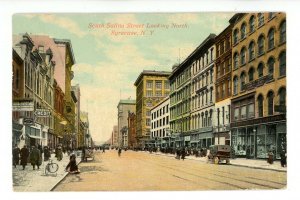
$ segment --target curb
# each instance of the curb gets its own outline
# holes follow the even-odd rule
[[[250,166],[238,164],[234,164],[230,163],[229,165],[236,167],[242,167],[256,169],[266,170],[270,170],[280,172],[287,173],[287,170],[275,169],[261,167],[255,166]],[[206,163],[205,162],[207,161],[192,159],[194,158],[185,157],[185,159],[198,161]],[[163,156],[172,157],[174,156],[163,154],[152,153],[154,154],[152,155],[158,155]]]
[[[62,177],[61,179],[57,181],[57,182],[50,190],[52,193],[54,189],[69,175],[69,172],[66,172]],[[80,160],[77,165],[79,165],[81,162],[81,160]]]

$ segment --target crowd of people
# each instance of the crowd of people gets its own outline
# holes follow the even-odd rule
[[[15,144],[12,152],[13,158],[13,165],[15,168],[19,165],[21,165],[24,171],[26,167],[29,162],[32,166],[32,169],[35,170],[36,168],[39,169],[43,162],[49,161],[50,160],[52,151],[54,151],[54,155],[57,159],[57,161],[61,161],[63,158],[64,154],[66,154],[70,156],[70,160],[65,170],[71,172],[75,172],[75,173],[79,172],[76,161],[75,149],[65,148],[60,144],[53,150],[51,149],[47,146],[42,147],[41,145],[33,145],[29,147],[28,148],[25,144],[21,149],[16,145]]]

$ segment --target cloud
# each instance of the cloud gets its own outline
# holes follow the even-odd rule
[[[39,19],[43,22],[47,24],[52,24],[64,29],[70,33],[75,35],[79,37],[83,37],[84,36],[88,33],[80,29],[79,25],[73,20],[72,20],[68,17],[61,17],[57,15],[53,14],[27,14],[23,16],[31,19],[36,16]]]

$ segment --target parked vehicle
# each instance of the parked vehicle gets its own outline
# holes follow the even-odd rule
[[[209,160],[213,162],[213,163],[218,164],[221,162],[225,160],[226,162],[226,164],[228,164],[230,163],[231,151],[231,147],[228,145],[213,145],[209,147],[208,161]]]

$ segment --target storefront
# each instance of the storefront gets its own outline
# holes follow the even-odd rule
[[[32,146],[39,146],[37,145],[41,144],[41,132],[40,125],[36,126],[29,126],[25,125],[26,142],[25,140],[25,142],[27,146],[31,147]]]
[[[231,138],[232,146],[235,152],[235,155],[239,157],[254,158],[261,158],[263,159],[268,157],[268,152],[272,151],[278,160],[280,158],[280,154],[284,148],[286,151],[286,123],[284,120],[279,122],[275,122],[263,123],[245,126],[241,126],[232,128],[231,133]]]
[[[15,145],[15,144],[19,145],[20,141],[20,138],[22,134],[23,125],[21,124],[20,124],[13,122],[13,129],[12,140],[12,144]]]

